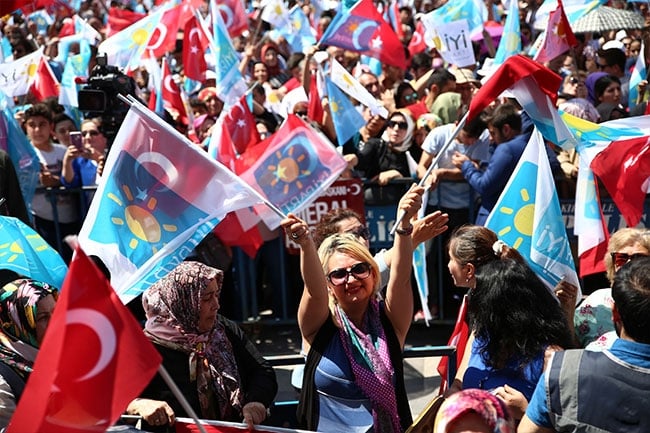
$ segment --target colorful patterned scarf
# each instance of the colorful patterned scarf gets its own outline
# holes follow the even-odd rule
[[[515,429],[514,422],[505,403],[488,391],[477,389],[466,389],[449,396],[441,406],[437,415],[433,433],[445,433],[450,425],[468,413],[477,413],[492,433],[514,433]]]
[[[152,341],[162,346],[189,354],[189,362],[190,378],[197,381],[197,389],[203,417],[214,419],[218,416],[225,420],[241,417],[242,399],[241,382],[231,344],[226,335],[224,326],[218,320],[212,330],[201,333],[198,328],[201,295],[211,280],[216,279],[220,291],[224,272],[197,262],[188,261],[180,264],[168,275],[149,288],[143,295],[143,304],[147,318],[144,331]],[[213,393],[216,397],[219,413],[215,412],[210,400]]]
[[[58,289],[46,283],[24,278],[15,280],[0,288],[0,360],[23,374],[24,377],[32,371],[33,363],[39,346],[36,333],[37,303],[51,294],[56,301],[58,297]]]
[[[339,332],[347,357],[351,365],[357,384],[372,403],[374,428],[374,432],[397,432],[402,431],[399,419],[393,375],[394,370],[391,361],[385,333],[380,321],[379,302],[374,298],[369,304],[362,325],[362,330],[358,329],[348,318],[346,314],[337,303],[335,307],[335,316],[341,325]]]

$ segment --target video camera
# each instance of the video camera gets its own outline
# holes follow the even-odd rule
[[[78,102],[79,110],[92,116],[101,117],[102,121],[102,130],[107,139],[110,147],[129,109],[129,105],[120,100],[117,96],[118,94],[135,96],[136,85],[133,79],[121,72],[118,67],[107,65],[107,54],[101,54],[96,57],[97,64],[93,69],[86,85],[78,91]]]

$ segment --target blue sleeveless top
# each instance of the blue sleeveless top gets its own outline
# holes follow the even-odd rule
[[[354,433],[364,433],[373,431],[373,419],[371,402],[354,382],[354,375],[339,335],[335,335],[330,341],[315,371],[314,379],[319,401],[319,409],[318,431],[329,432],[343,431]]]
[[[505,368],[495,370],[495,369],[485,364],[478,351],[479,345],[478,337],[473,343],[469,364],[463,378],[463,389],[470,388],[477,388],[487,390],[491,390],[506,384],[514,388],[523,393],[527,400],[530,401],[538,381],[543,371],[544,365],[544,349],[529,363],[525,365],[523,369],[519,368],[520,361],[517,359],[512,359],[507,363]]]

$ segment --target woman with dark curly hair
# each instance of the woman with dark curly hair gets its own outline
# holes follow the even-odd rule
[[[517,251],[499,240],[494,232],[484,227],[476,226],[463,226],[452,235],[449,247],[450,260],[449,268],[457,285],[469,287],[468,315],[471,334],[450,393],[467,388],[477,388],[491,390],[508,405],[517,420],[522,417],[547,360],[554,351],[574,346],[566,315],[558,301]]]

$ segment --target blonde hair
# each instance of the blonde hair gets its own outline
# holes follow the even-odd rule
[[[321,244],[318,250],[318,255],[325,275],[329,273],[328,265],[330,258],[337,252],[370,264],[371,268],[371,274],[374,284],[373,289],[376,296],[379,292],[380,278],[379,268],[365,244],[359,241],[358,237],[352,234],[346,233],[332,235],[326,238]],[[330,310],[333,311],[333,305],[337,302],[330,290]],[[328,287],[330,283],[328,280]]]
[[[606,255],[604,259],[608,279],[612,285],[613,283],[616,272],[615,265],[610,253],[618,252],[623,248],[634,245],[638,243],[650,253],[650,230],[643,228],[627,228],[623,228],[612,234],[609,241]]]

